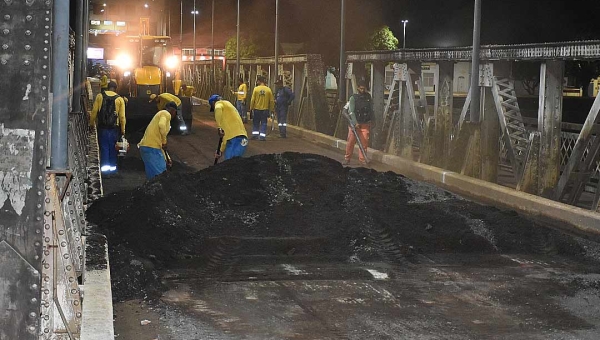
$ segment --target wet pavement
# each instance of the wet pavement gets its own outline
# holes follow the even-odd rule
[[[464,206],[460,198],[447,197],[443,191],[425,185],[411,184],[410,191],[415,195],[409,203],[422,211],[415,214],[425,222],[399,226],[389,225],[348,241],[349,251],[331,251],[327,244],[333,242],[319,233],[288,235],[273,231],[272,235],[245,233],[233,235],[227,233],[215,234],[195,253],[203,256],[185,256],[167,265],[137,253],[120,262],[111,260],[111,266],[141,277],[145,271],[153,271],[158,275],[147,280],[159,281],[163,286],[159,296],[142,296],[115,303],[115,329],[118,339],[596,339],[600,323],[600,273],[598,245],[582,239],[559,235],[554,232],[539,232],[535,224],[512,225],[522,220],[513,213],[481,210],[469,213],[467,231],[452,234],[430,243],[427,238],[429,234],[441,233],[452,224],[450,218]],[[172,178],[192,170],[211,169],[218,137],[210,114],[203,110],[197,113],[191,136],[169,136],[169,149],[176,162]],[[246,157],[290,151],[322,155],[341,162],[344,157],[337,151],[316,145],[290,135],[286,140],[271,135],[266,142],[251,142]],[[133,149],[119,177],[106,179],[104,190],[107,195],[145,184],[145,179]],[[381,201],[368,204],[370,218],[389,216],[393,201],[386,202],[386,191],[382,190]],[[438,210],[447,210],[449,215],[433,215],[436,202],[452,199],[455,204]],[[321,229],[347,228],[349,234],[353,226],[330,224]],[[373,164],[372,168],[378,171],[394,170],[380,164]],[[493,229],[487,219],[489,214],[500,223]],[[176,253],[187,244],[182,242],[171,245]],[[364,170],[356,169],[361,176],[373,176]],[[506,227],[511,232],[501,233],[502,222]],[[356,188],[371,185],[357,181]],[[424,245],[417,249],[410,245]],[[421,228],[418,233],[410,228]]]

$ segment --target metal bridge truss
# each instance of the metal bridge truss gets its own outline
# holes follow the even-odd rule
[[[196,90],[196,96],[206,99],[213,93],[217,93],[232,102],[236,100],[233,92],[237,90],[239,77],[248,83],[248,95],[246,101],[248,109],[253,90],[258,76],[263,76],[269,81],[267,85],[273,88],[275,77],[282,77],[286,86],[288,86],[295,92],[296,96],[288,115],[288,122],[321,132],[333,133],[336,116],[332,117],[328,109],[325,91],[325,68],[320,55],[303,55],[283,56],[279,58],[278,71],[274,70],[274,58],[241,58],[239,72],[236,77],[236,60],[228,60],[224,67],[220,67],[215,71],[216,81],[210,81],[213,77],[213,70],[210,61],[185,62],[183,66],[183,82],[189,85],[193,85]]]
[[[413,84],[408,64],[400,64],[396,63],[393,65],[394,71],[394,76],[385,103],[382,124],[387,128],[384,132],[385,140],[385,151],[404,155],[412,158],[412,148],[415,143],[411,137],[412,133],[402,133],[401,129],[413,129],[417,132],[415,138],[416,141],[420,141],[422,134],[422,119],[418,114],[415,101],[415,92],[413,88]],[[393,138],[395,135],[399,136],[403,136],[402,140]],[[425,93],[421,85],[420,93]],[[399,143],[394,142],[394,140],[399,141]],[[420,80],[420,71],[418,74]]]
[[[569,132],[561,132],[562,122],[562,83],[565,61],[576,60],[600,60],[600,41],[582,41],[539,44],[492,46],[482,46],[480,56],[481,64],[479,78],[480,82],[482,117],[498,116],[498,122],[470,124],[468,136],[461,132],[468,115],[471,97],[469,90],[463,109],[455,122],[457,128],[450,131],[452,150],[467,149],[469,145],[482,145],[481,153],[470,152],[459,155],[452,153],[451,158],[464,157],[461,164],[449,167],[455,171],[471,170],[481,166],[491,168],[490,157],[497,156],[496,166],[499,170],[510,173],[513,178],[513,185],[518,189],[594,210],[598,209],[599,191],[600,138],[596,138],[599,122],[597,118],[600,105],[597,100],[589,113],[588,119],[575,141]],[[432,117],[425,113],[422,119],[414,120],[423,122],[416,130],[406,131],[406,122],[402,122],[403,112],[420,114],[415,108],[416,94],[412,89],[406,97],[408,86],[403,80],[400,69],[396,65],[393,80],[385,89],[383,85],[372,81],[371,87],[377,112],[383,113],[376,120],[372,135],[382,134],[381,138],[372,138],[372,147],[398,154],[397,147],[406,144],[407,139],[418,140],[417,135],[425,136],[416,152],[432,152],[444,142],[431,137],[440,131],[430,132],[430,121],[436,122],[440,117],[436,114]],[[404,65],[415,63],[441,64],[462,61],[471,61],[471,47],[445,49],[408,49],[396,51],[368,52],[351,52],[347,54],[347,62],[359,70],[362,65],[371,66],[371,73],[377,75],[387,64]],[[540,76],[538,122],[527,127],[522,116],[510,70],[510,64],[516,61],[541,61]],[[440,74],[435,81],[434,90],[436,102],[433,108],[434,112],[440,111],[439,91],[443,86]],[[494,135],[490,129],[497,124],[498,144],[488,139]],[[489,171],[486,180],[497,181],[498,172]],[[378,112],[376,97],[380,92],[385,94]],[[476,170],[469,173],[477,177],[484,174]],[[432,157],[418,158],[414,158],[429,163]],[[414,102],[404,107],[407,97]],[[592,198],[582,194],[593,192]],[[466,166],[468,162],[479,163]],[[432,142],[440,145],[427,145]],[[464,141],[459,141],[461,134]]]
[[[600,130],[598,129],[600,105],[600,95],[599,93],[593,104],[569,157],[558,183],[554,198],[558,200],[566,200],[567,203],[574,204],[578,202],[582,194],[593,175],[597,174],[598,166],[598,160],[600,157]],[[599,210],[600,191],[596,177],[596,188],[594,197],[590,208],[594,210]]]
[[[528,133],[525,128],[514,88],[514,81],[505,78],[499,79],[494,76],[492,90],[494,101],[498,114],[503,141],[512,167],[512,171],[518,183],[520,181],[522,172],[524,165],[526,152],[529,145],[529,138]]]

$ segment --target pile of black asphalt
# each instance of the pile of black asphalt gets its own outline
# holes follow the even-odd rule
[[[391,172],[381,173],[370,169],[344,167],[337,161],[315,154],[283,153],[233,159],[197,172],[167,172],[133,189],[116,192],[96,201],[87,211],[88,220],[95,225],[96,232],[106,235],[109,247],[111,273],[115,300],[157,297],[164,288],[160,278],[161,270],[185,261],[197,260],[198,268],[208,264],[206,259],[214,253],[214,240],[233,240],[247,238],[308,238],[322,240],[313,247],[300,250],[315,257],[335,256],[355,261],[390,261],[409,267],[420,254],[445,253],[488,254],[492,253],[547,254],[580,257],[585,256],[585,249],[576,239],[513,212],[475,203],[429,184],[415,181]],[[289,253],[297,250],[282,247],[280,252]]]

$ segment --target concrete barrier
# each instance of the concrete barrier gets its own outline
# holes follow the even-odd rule
[[[499,185],[459,174],[439,168],[419,163],[372,149],[368,149],[367,153],[370,160],[379,162],[397,169],[397,172],[412,179],[424,181],[478,202],[516,211],[544,224],[569,233],[595,240],[600,242],[600,213],[568,205]],[[336,149],[345,151],[346,141],[327,135],[297,127],[288,125],[288,131],[305,139]],[[358,154],[358,147],[355,147],[354,153]]]
[[[99,266],[93,265],[84,267],[83,280],[83,285],[79,287],[83,293],[81,335],[80,340],[114,340],[115,338],[113,323],[113,312],[112,295],[110,275],[110,266],[108,254],[108,245],[105,243],[99,247],[104,250],[105,258],[105,262],[99,260],[106,264]],[[86,240],[84,240],[86,247],[90,246]],[[98,262],[97,258],[96,260],[89,263]],[[97,243],[92,246],[98,246]]]

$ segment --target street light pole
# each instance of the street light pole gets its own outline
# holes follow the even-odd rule
[[[341,0],[341,22],[340,45],[340,50],[339,73],[338,96],[338,100],[341,106],[345,103],[346,97],[345,70],[345,62],[344,58],[345,54],[345,0]]]
[[[180,0],[180,38],[179,42],[180,54],[180,64],[182,63],[183,59],[183,47],[182,40],[183,22],[183,0]]]
[[[471,79],[470,92],[471,96],[470,111],[470,122],[480,122],[480,98],[479,75],[479,65],[480,43],[481,8],[481,0],[475,0],[474,11],[474,20],[473,37],[472,56]]]
[[[196,18],[198,11],[197,13],[196,4],[196,0],[194,0],[193,3],[193,13],[194,17],[193,26],[193,63],[192,82],[196,88],[196,85],[196,64]]]
[[[238,0],[237,3],[237,22],[236,43],[236,68],[235,72],[236,72],[235,76],[236,82],[239,76],[240,64],[240,0]]]
[[[212,63],[211,61],[212,67],[212,78],[213,86],[216,84],[216,70],[215,65],[214,34],[214,19],[215,5],[214,0],[212,0],[212,4],[211,25],[211,39],[212,59],[211,57]]]
[[[273,87],[275,83],[278,79],[278,74],[279,64],[278,60],[279,56],[279,33],[278,29],[279,7],[279,0],[276,0],[276,4],[275,25],[275,48],[274,52],[275,54],[274,59],[275,57],[274,66],[275,70],[274,71],[275,76],[274,77],[274,81],[272,85]]]
[[[408,20],[402,20],[403,26],[403,49],[407,48],[406,47],[406,26],[408,22]]]

